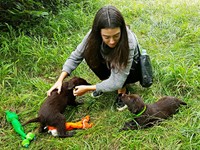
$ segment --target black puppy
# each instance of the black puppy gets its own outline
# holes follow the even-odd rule
[[[62,86],[60,94],[57,93],[57,90],[52,91],[51,96],[48,96],[46,100],[42,105],[39,111],[38,116],[39,117],[30,120],[23,124],[24,125],[34,122],[40,122],[40,125],[39,132],[45,132],[45,129],[44,129],[47,125],[56,127],[58,132],[58,136],[63,138],[72,136],[74,134],[66,133],[66,129],[65,125],[66,121],[64,114],[63,116],[63,111],[64,113],[66,107],[69,105],[75,106],[79,104],[79,103],[75,101],[75,97],[76,98],[73,94],[73,88],[74,90],[75,86],[82,85],[89,85],[89,83],[85,80],[81,78],[75,77],[74,77],[68,81],[63,83]]]
[[[128,95],[127,94],[123,94],[121,98],[123,102],[127,105],[130,112],[135,115],[133,120],[129,122],[125,123],[124,128],[123,126],[122,130],[133,129],[137,129],[150,127],[154,125],[154,124],[163,120],[171,116],[176,113],[180,105],[187,105],[186,103],[174,97],[168,96],[166,96],[160,99],[156,102],[152,104],[145,104],[142,100],[140,96],[136,94],[132,94]]]

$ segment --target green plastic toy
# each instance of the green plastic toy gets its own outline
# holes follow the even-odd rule
[[[6,116],[6,120],[11,123],[16,133],[18,133],[21,137],[23,141],[22,142],[22,146],[27,147],[29,146],[30,142],[31,141],[35,138],[35,134],[30,132],[27,134],[25,133],[23,128],[20,122],[19,121],[18,115],[15,113],[7,110],[6,112],[5,110]]]
[[[35,134],[30,132],[26,135],[26,140],[25,138],[22,142],[22,146],[27,147],[30,145],[30,141],[31,141],[35,138]]]

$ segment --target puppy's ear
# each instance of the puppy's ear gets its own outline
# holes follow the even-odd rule
[[[135,106],[133,107],[132,107],[130,111],[132,112],[130,113],[136,114],[139,110],[140,109],[136,106]]]
[[[63,82],[62,87],[63,90],[70,90],[74,88],[76,86],[72,83],[68,82]]]
[[[76,85],[74,84],[68,84],[67,89],[67,90],[71,90],[74,89]]]
[[[68,81],[68,85],[67,89],[70,90],[74,88],[79,85],[92,85],[90,84],[85,80],[83,78],[73,77],[72,79]]]
[[[67,90],[73,90],[71,89],[75,88],[75,86],[80,85],[79,82],[80,79],[78,77],[75,77],[71,78],[68,82]]]
[[[137,114],[138,113],[143,109],[144,105],[144,104],[140,96],[136,95],[133,95],[130,101],[132,105],[131,106],[131,110],[130,110],[133,114]]]

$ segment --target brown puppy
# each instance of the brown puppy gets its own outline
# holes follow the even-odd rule
[[[47,97],[46,101],[43,103],[39,111],[38,116],[39,117],[30,120],[23,124],[24,125],[34,122],[40,122],[40,125],[39,132],[45,132],[45,129],[44,129],[47,125],[56,127],[58,132],[58,136],[63,138],[68,137],[74,135],[67,134],[66,131],[65,125],[66,119],[64,115],[62,114],[67,106],[70,105],[76,106],[78,104],[75,100],[76,97],[73,94],[73,88],[75,88],[75,86],[82,85],[89,85],[86,80],[76,77],[74,77],[68,81],[68,82],[63,82],[60,94],[57,93],[57,90],[52,91],[51,96]]]
[[[131,95],[123,94],[121,98],[123,102],[127,105],[130,112],[135,115],[134,120],[133,120],[129,122],[125,123],[124,128],[121,129],[123,130],[144,128],[152,126],[156,123],[161,121],[171,116],[176,113],[180,105],[187,105],[186,103],[174,97],[168,96],[166,96],[160,99],[156,102],[152,104],[145,104],[142,100],[140,96],[136,94],[129,94]]]

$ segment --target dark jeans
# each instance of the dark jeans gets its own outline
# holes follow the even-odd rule
[[[129,74],[124,84],[124,86],[127,84],[134,83],[138,81],[140,81],[141,76],[141,72],[139,60],[139,56],[137,62],[137,63],[134,61],[133,61],[131,69]]]
[[[139,56],[137,62],[137,63],[134,61],[133,61],[131,69],[129,74],[124,84],[124,86],[127,84],[134,83],[140,80],[141,76],[140,65],[139,60]],[[100,80],[104,80],[108,78],[109,78],[110,74],[110,69],[107,68],[106,64],[102,63],[98,68],[94,69],[91,70],[98,76]]]

